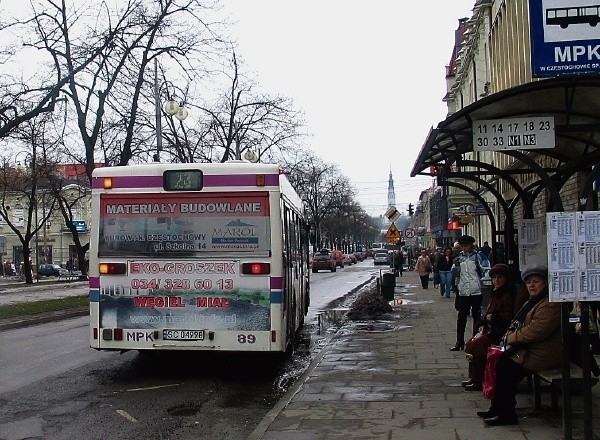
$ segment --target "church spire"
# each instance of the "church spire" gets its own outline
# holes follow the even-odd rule
[[[391,168],[390,166],[389,180],[388,185],[388,208],[396,205],[395,195],[394,184]]]

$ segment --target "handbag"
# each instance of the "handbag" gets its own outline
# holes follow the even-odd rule
[[[464,350],[466,354],[469,354],[473,356],[483,360],[487,358],[487,350],[490,345],[492,345],[487,334],[483,333],[478,333],[470,338],[465,344]]]
[[[490,399],[494,397],[496,389],[496,367],[503,353],[501,346],[491,345],[487,351],[487,358],[482,385],[483,394],[485,398]]]

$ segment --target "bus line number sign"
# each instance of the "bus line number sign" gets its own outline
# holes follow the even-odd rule
[[[530,149],[540,149],[555,148],[555,130],[553,117],[532,117],[528,118],[518,118],[487,120],[478,120],[473,122],[473,151],[529,150]]]

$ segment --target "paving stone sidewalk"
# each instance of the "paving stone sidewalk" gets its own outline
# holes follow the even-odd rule
[[[464,352],[448,351],[454,341],[456,318],[453,299],[443,298],[431,283],[427,290],[421,288],[415,272],[405,272],[395,290],[395,319],[391,321],[346,323],[316,357],[307,371],[259,425],[249,438],[269,440],[390,439],[452,439],[457,440],[506,439],[548,440],[563,438],[562,413],[550,410],[550,392],[542,393],[543,411],[533,411],[533,397],[522,382],[522,391],[518,396],[519,426],[486,427],[475,411],[489,408],[489,403],[480,392],[468,392],[459,385],[466,375],[467,367]],[[575,419],[572,439],[583,439],[583,421]],[[594,416],[598,416],[600,385],[593,388]],[[575,410],[582,411],[581,398],[575,397],[572,404]],[[595,438],[600,438],[600,421],[595,422]]]

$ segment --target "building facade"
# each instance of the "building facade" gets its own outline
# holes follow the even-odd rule
[[[43,263],[55,263],[66,269],[79,270],[80,264],[73,236],[57,204],[49,201],[47,188],[41,185],[36,190],[44,196],[33,197],[25,192],[3,191],[2,208],[8,215],[8,219],[0,218],[0,251],[3,275],[12,275],[19,272],[24,258],[23,243],[18,234],[24,235],[28,226],[28,213],[32,212],[32,223],[30,230],[35,231],[35,225],[41,225],[30,242],[30,256],[34,269]],[[80,243],[89,244],[89,228],[91,217],[91,194],[87,180],[80,175],[85,171],[74,165],[61,165],[56,168],[61,175],[59,180],[62,184],[61,196],[66,201],[73,216],[73,224],[79,236]],[[29,207],[33,199],[37,206]]]
[[[530,0],[476,0],[471,17],[459,19],[451,58],[446,70],[447,94],[443,98],[448,108],[448,115],[428,137],[411,174],[424,174],[437,176],[438,185],[428,203],[431,212],[429,228],[432,234],[442,239],[455,233],[473,235],[480,244],[486,241],[497,242],[500,247],[513,249],[508,262],[516,260],[517,226],[523,218],[543,218],[549,210],[573,211],[584,206],[591,210],[598,205],[597,195],[591,188],[597,160],[596,119],[597,105],[593,97],[597,92],[596,78],[574,77],[541,78],[533,76],[530,10]],[[555,120],[557,145],[554,149],[538,150],[525,148],[512,150],[477,149],[473,142],[473,119],[516,118],[523,115],[530,117],[550,115]],[[445,226],[442,221],[444,208],[448,219]]]

